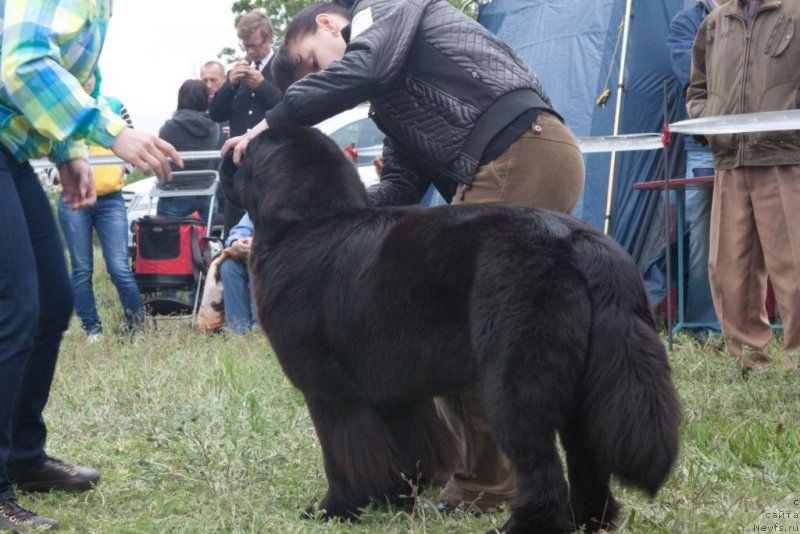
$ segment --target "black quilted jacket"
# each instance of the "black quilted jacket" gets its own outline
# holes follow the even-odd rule
[[[372,105],[372,117],[387,137],[384,153],[385,165],[381,182],[370,189],[370,197],[376,205],[416,204],[432,182],[449,201],[459,184],[471,183],[483,151],[492,138],[522,113],[532,108],[549,109],[550,104],[537,78],[511,48],[443,0],[337,0],[350,9],[353,19],[349,44],[344,58],[323,71],[307,76],[287,89],[283,102],[265,114],[270,126],[298,124],[311,125],[369,99]]]

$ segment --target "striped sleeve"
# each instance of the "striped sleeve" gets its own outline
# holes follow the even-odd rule
[[[134,128],[134,126],[128,110],[125,106],[124,104],[121,104],[119,115],[126,123],[129,128]]]
[[[63,64],[71,59],[62,57],[59,43],[82,38],[81,31],[92,15],[94,2],[71,0],[6,0],[3,22],[1,75],[4,88],[10,100],[25,116],[37,131],[55,141],[53,153],[57,164],[83,152],[82,144],[70,141],[73,136],[84,137],[92,143],[109,148],[116,137],[126,125],[122,119],[87,95],[78,80],[64,68]],[[85,49],[101,48],[103,39],[94,36],[82,44]]]

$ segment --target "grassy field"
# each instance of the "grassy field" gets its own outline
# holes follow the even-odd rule
[[[300,511],[323,496],[325,481],[317,441],[301,396],[287,382],[261,333],[240,337],[224,335],[206,336],[190,331],[187,322],[159,322],[158,327],[129,341],[109,333],[99,343],[89,344],[74,318],[64,343],[46,417],[50,427],[49,452],[55,456],[101,469],[103,479],[97,490],[81,495],[22,495],[22,504],[60,521],[67,532],[295,532],[428,533],[483,532],[503,524],[508,514],[503,511],[477,518],[461,514],[448,518],[420,508],[410,513],[386,508],[368,511],[362,524],[320,523],[299,519]],[[678,336],[671,356],[675,380],[685,407],[681,456],[674,473],[654,501],[636,492],[618,488],[617,496],[624,506],[620,532],[754,532],[754,526],[780,524],[789,532],[798,532],[798,520],[770,519],[763,511],[800,494],[800,392],[797,379],[777,368],[756,372],[746,382],[726,356]],[[97,297],[107,332],[121,322],[116,295],[104,272],[96,274]],[[434,491],[423,496],[434,500]]]

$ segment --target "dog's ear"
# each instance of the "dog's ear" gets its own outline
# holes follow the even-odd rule
[[[292,228],[298,225],[346,212],[368,208],[370,204],[355,167],[334,141],[317,130],[310,128],[286,127],[269,129],[250,141],[244,161],[235,181],[240,188],[242,205],[257,222],[260,238],[272,242],[282,240]]]
[[[269,242],[277,242],[284,238],[290,229],[304,220],[304,211],[302,203],[299,203],[298,195],[302,195],[302,184],[298,183],[295,172],[298,160],[291,148],[291,143],[279,132],[271,131],[268,140],[264,139],[261,148],[254,156],[252,163],[254,172],[262,173],[258,178],[266,178],[269,182],[268,192],[256,199],[252,199],[262,220],[262,237]]]
[[[260,238],[271,243],[282,240],[291,227],[302,221],[302,206],[298,206],[294,197],[296,186],[293,175],[297,159],[292,157],[293,151],[287,149],[292,146],[283,129],[274,130],[270,129],[260,134],[248,144],[247,152],[235,178],[235,191],[243,208],[250,214],[257,226]]]
[[[243,201],[241,197],[242,185],[238,183],[244,176],[236,176],[240,169],[233,163],[233,150],[230,150],[220,164],[218,171],[220,175],[220,184],[224,195],[227,201],[241,209],[243,206]]]

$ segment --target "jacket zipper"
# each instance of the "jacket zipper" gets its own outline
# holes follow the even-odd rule
[[[754,15],[748,26],[745,18],[736,13],[734,17],[741,21],[745,29],[745,48],[743,74],[743,80],[741,94],[741,102],[740,113],[745,113],[746,87],[750,52],[751,38],[751,31],[758,17],[768,6],[762,5]],[[737,160],[737,166],[744,166],[745,162],[745,153],[746,149],[745,134],[740,134],[739,162]]]
[[[750,32],[757,15],[756,13],[748,26],[746,19],[737,14],[736,18],[740,20],[744,27],[745,31],[745,52],[743,58],[744,63],[742,71],[742,85],[740,99],[740,108],[739,113],[744,113],[746,97],[746,88],[748,71],[750,42]],[[744,166],[745,155],[745,138],[744,134],[740,134],[739,145],[739,150],[737,166]]]

